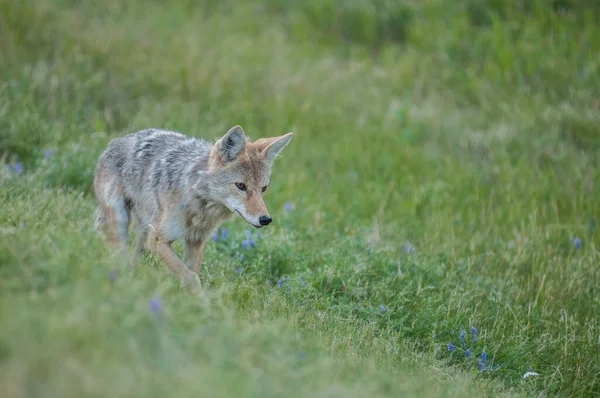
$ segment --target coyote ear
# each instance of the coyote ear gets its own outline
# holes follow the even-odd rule
[[[271,143],[264,149],[263,154],[265,160],[270,163],[278,156],[283,149],[290,141],[294,133],[289,133],[279,137],[275,137],[271,139]]]
[[[222,161],[225,162],[233,161],[239,154],[244,147],[246,142],[245,134],[242,128],[238,125],[233,127],[217,142],[216,146],[219,153]]]

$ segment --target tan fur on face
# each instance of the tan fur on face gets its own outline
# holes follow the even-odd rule
[[[270,168],[265,164],[261,158],[261,154],[252,143],[248,143],[243,151],[238,158],[236,168],[241,171],[243,178],[243,182],[248,187],[245,193],[244,204],[247,214],[255,217],[266,216],[270,216],[264,202],[262,188],[268,184]]]

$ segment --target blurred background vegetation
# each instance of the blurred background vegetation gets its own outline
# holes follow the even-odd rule
[[[196,392],[200,385],[185,372],[208,372],[206,388],[215,395],[311,395],[333,386],[330,395],[525,394],[592,396],[600,394],[600,272],[598,267],[600,175],[600,2],[589,0],[263,0],[143,0],[90,2],[71,0],[0,0],[0,161],[0,243],[0,358],[7,397],[43,390],[46,396],[102,395],[101,381],[114,376],[108,365],[134,368],[110,387],[113,394],[154,393],[179,386],[181,394]],[[148,127],[162,127],[213,140],[237,123],[253,138],[295,131],[295,138],[275,167],[267,201],[275,220],[252,253],[241,252],[234,240],[246,235],[240,221],[230,224],[231,240],[208,246],[202,279],[216,295],[209,307],[194,308],[151,255],[136,278],[113,286],[105,276],[117,266],[91,230],[91,183],[94,163],[110,138]],[[169,304],[164,328],[145,318],[145,302],[158,291]],[[199,319],[224,336],[222,340],[207,332],[216,352],[205,352],[196,328]],[[299,359],[283,360],[279,348],[294,357],[298,340],[313,349],[312,368]],[[467,358],[457,334],[475,325],[481,335]],[[269,288],[285,277],[304,281],[290,290]],[[53,369],[55,358],[69,358],[77,364],[66,370]],[[254,365],[270,378],[266,388],[249,369]],[[479,372],[482,350],[493,360]],[[248,347],[259,339],[266,356]],[[539,376],[521,379],[530,366]],[[105,308],[97,319],[88,312],[97,307]],[[155,378],[158,367],[173,377]],[[100,338],[110,332],[118,338],[113,342]],[[447,351],[450,341],[464,351]],[[293,204],[293,212],[283,211],[284,202]]]

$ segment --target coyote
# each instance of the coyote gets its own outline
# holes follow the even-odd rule
[[[158,129],[148,129],[111,140],[99,159],[94,174],[94,190],[99,205],[96,210],[96,228],[114,243],[119,245],[123,254],[128,252],[128,232],[131,218],[135,220],[136,244],[131,263],[132,267],[146,246],[163,261],[183,285],[200,288],[199,272],[205,243],[217,227],[236,213],[253,227],[260,228],[273,222],[262,198],[269,184],[272,163],[292,137],[292,133],[276,137],[259,139],[254,142],[249,141],[241,127],[235,125],[213,145],[205,140],[188,137],[178,132]],[[184,258],[183,263],[172,249],[170,244],[179,239],[184,239]]]

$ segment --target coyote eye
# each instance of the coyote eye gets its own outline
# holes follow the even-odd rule
[[[268,187],[269,186],[264,186],[262,189],[263,194],[265,191],[266,193],[266,191]]]
[[[246,191],[246,185],[243,183],[235,183],[236,187],[242,191]]]

